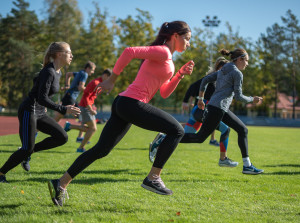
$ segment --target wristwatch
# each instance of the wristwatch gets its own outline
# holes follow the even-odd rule
[[[202,100],[203,102],[204,98],[202,97],[199,96],[195,97],[199,100]]]

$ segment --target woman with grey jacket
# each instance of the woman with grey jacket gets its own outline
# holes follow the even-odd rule
[[[253,97],[243,95],[242,91],[243,75],[241,71],[247,67],[249,58],[247,52],[243,49],[236,49],[233,51],[222,49],[220,53],[226,56],[230,56],[231,62],[224,65],[222,69],[203,78],[200,88],[198,100],[198,105],[200,109],[204,109],[205,105],[203,99],[205,90],[208,83],[216,81],[216,89],[208,104],[203,124],[200,130],[197,134],[186,133],[180,142],[181,143],[201,143],[205,141],[210,134],[214,131],[221,121],[237,132],[238,136],[238,144],[242,153],[243,163],[243,174],[259,174],[263,172],[263,170],[257,168],[252,165],[248,153],[248,140],[247,138],[248,130],[244,123],[233,113],[229,109],[234,96],[236,100],[248,103],[257,103],[262,101],[262,97],[255,96]]]

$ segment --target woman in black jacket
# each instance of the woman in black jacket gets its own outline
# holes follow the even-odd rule
[[[71,114],[76,115],[80,114],[80,109],[72,105],[65,106],[54,103],[50,98],[60,90],[59,81],[61,76],[61,72],[60,70],[63,66],[70,65],[73,57],[69,44],[64,42],[52,42],[48,48],[45,55],[42,69],[34,80],[34,85],[26,99],[21,104],[18,111],[19,127],[19,133],[22,144],[22,147],[13,153],[6,162],[0,169],[0,183],[7,183],[5,174],[19,164],[28,159],[32,153],[57,147],[66,143],[68,139],[68,136],[61,126],[52,118],[47,115],[46,110],[48,108],[61,113],[62,114]],[[35,144],[35,135],[37,130],[49,135],[51,135],[40,142]],[[28,162],[24,162],[23,168],[28,171],[30,167]]]

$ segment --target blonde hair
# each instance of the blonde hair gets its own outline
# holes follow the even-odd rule
[[[229,62],[226,58],[222,57],[218,57],[220,58],[217,58],[216,63],[215,61],[214,67],[209,67],[209,69],[207,73],[205,74],[207,75],[216,71],[217,71],[223,66],[227,63]]]
[[[45,53],[44,59],[43,62],[43,67],[47,66],[49,63],[53,62],[56,57],[58,52],[62,52],[65,51],[66,46],[69,46],[69,44],[65,42],[54,42],[50,44]]]

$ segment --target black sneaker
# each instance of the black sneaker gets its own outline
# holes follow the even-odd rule
[[[156,193],[162,195],[171,195],[173,194],[172,190],[171,190],[167,188],[166,187],[160,177],[152,181],[149,180],[148,177],[146,177],[141,185],[144,188],[148,190]]]
[[[66,195],[69,200],[69,197],[66,189],[64,189],[60,187],[60,183],[59,179],[55,179],[57,180],[52,180],[48,181],[48,186],[50,193],[51,198],[54,204],[58,206],[63,206],[63,204],[65,201],[65,197]]]
[[[26,160],[22,161],[21,164],[22,168],[26,171],[29,171],[30,169],[29,160],[30,162],[31,158],[30,155]]]
[[[5,175],[0,175],[0,183],[8,183],[8,181],[6,179]]]

